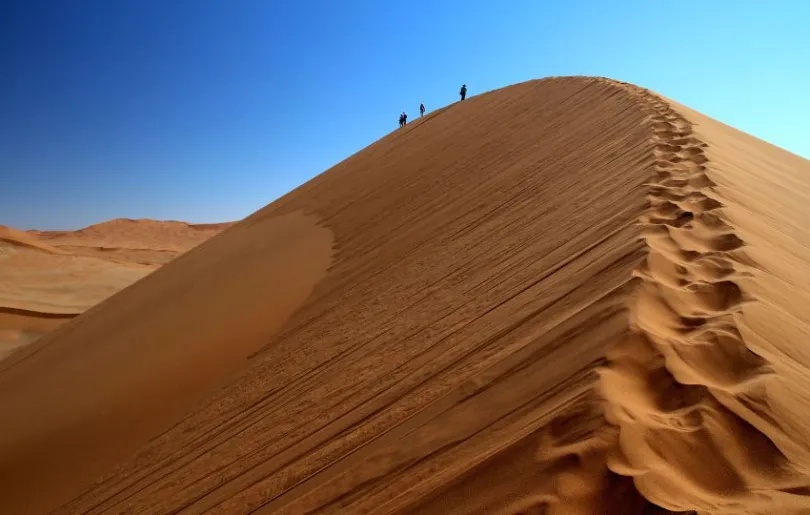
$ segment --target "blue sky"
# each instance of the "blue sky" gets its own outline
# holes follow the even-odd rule
[[[88,0],[5,0],[0,9],[0,223],[21,228],[72,229],[116,217],[174,219],[201,222],[231,221],[245,216],[396,128],[396,118],[402,110],[417,116],[420,101],[431,110],[455,101],[460,83],[467,83],[471,95],[525,80],[556,75],[603,75],[639,84],[805,157],[810,157],[810,2],[783,0],[778,2],[685,0],[677,3],[642,0],[614,1],[374,1]]]

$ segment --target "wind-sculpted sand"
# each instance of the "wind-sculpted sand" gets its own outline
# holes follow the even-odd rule
[[[611,469],[633,476],[641,494],[664,507],[715,514],[810,513],[810,247],[810,166],[808,162],[665,99],[628,87],[649,105],[653,115],[657,175],[650,188],[651,208],[642,220],[643,236],[650,252],[635,274],[641,280],[630,306],[632,337],[612,351],[612,364],[602,377],[611,421],[620,427],[621,450],[610,459]]]
[[[161,268],[120,295],[111,297],[57,332],[44,337],[0,362],[0,412],[8,419],[0,436],[0,478],[14,483],[14,487],[0,486],[0,498],[16,510],[28,514],[50,507],[41,495],[67,496],[154,436],[172,425],[208,392],[240,367],[246,357],[276,332],[306,296],[329,265],[332,241],[331,231],[319,227],[313,217],[295,213],[269,220],[256,220],[240,225],[212,240],[208,252],[191,251],[176,260],[179,266]]]
[[[74,250],[82,248],[108,254],[117,250],[127,256],[126,252],[141,251],[181,253],[200,244],[215,234],[231,226],[232,222],[216,224],[191,224],[170,220],[134,220],[127,218],[119,218],[86,227],[77,231],[33,231],[39,241]]]
[[[32,341],[149,274],[156,269],[232,224],[191,225],[181,222],[164,222],[149,220],[114,220],[75,231],[21,231],[0,225],[0,359],[15,349]]]
[[[806,308],[810,287],[809,163],[635,86],[604,79],[554,78],[517,85],[467,99],[398,130],[98,305],[72,322],[0,363],[0,406],[5,428],[0,434],[0,511],[7,513],[443,513],[648,514],[695,510],[701,513],[802,513],[810,508],[807,436],[810,414]]]

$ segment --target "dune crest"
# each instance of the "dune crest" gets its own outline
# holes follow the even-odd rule
[[[42,242],[36,237],[28,233],[14,229],[10,227],[0,225],[0,242],[21,247],[27,247],[54,254],[66,254],[63,250]]]
[[[197,245],[217,233],[233,225],[233,222],[213,224],[190,224],[182,221],[119,218],[88,226],[75,231],[34,231],[39,241],[46,241],[54,245],[73,247],[99,247],[103,249],[117,249],[167,251],[184,251]]]
[[[666,99],[631,86],[626,87],[650,105],[656,150],[656,176],[650,187],[650,208],[641,220],[649,253],[635,274],[641,281],[631,306],[632,337],[611,352],[611,364],[602,375],[603,391],[610,404],[608,419],[620,427],[620,451],[610,461],[612,470],[633,476],[641,493],[657,504],[673,510],[693,510],[707,514],[741,514],[803,513],[810,508],[810,396],[810,354],[807,349],[810,318],[804,308],[810,298],[810,255],[806,225],[810,164]]]

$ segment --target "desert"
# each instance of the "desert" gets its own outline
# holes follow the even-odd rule
[[[0,359],[15,349],[31,342],[61,325],[224,229],[232,223],[197,225],[174,221],[117,219],[72,231],[24,231],[0,225]]]
[[[810,513],[810,162],[637,85],[603,77],[561,76],[528,81],[472,96],[415,119],[240,221],[200,228],[178,223],[117,221],[74,233],[0,231],[0,322],[7,355],[0,361],[0,512],[10,514],[66,513],[299,513],[790,514]]]

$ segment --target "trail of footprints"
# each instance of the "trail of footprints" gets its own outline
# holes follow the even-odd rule
[[[764,361],[746,348],[734,324],[733,315],[741,310],[746,299],[734,280],[749,275],[733,253],[745,244],[723,220],[719,213],[723,203],[712,197],[713,182],[706,173],[706,144],[693,136],[690,123],[655,95],[634,85],[619,82],[618,86],[628,90],[651,109],[655,156],[654,177],[648,187],[648,208],[639,221],[645,241],[650,250],[645,262],[633,274],[642,281],[637,299],[631,309],[631,326],[660,354],[670,361],[689,359],[686,368],[694,368],[692,377],[678,376],[678,381],[685,384],[733,389],[735,385],[728,383],[729,370],[741,365],[747,373],[731,375],[755,376],[764,368]],[[727,361],[730,356],[738,357],[733,364]]]
[[[714,513],[718,502],[728,508],[750,493],[750,487],[778,488],[784,479],[767,475],[771,464],[785,460],[773,444],[717,400],[743,396],[754,398],[763,396],[762,380],[770,375],[767,362],[746,347],[733,319],[748,300],[736,281],[750,275],[739,251],[745,244],[721,217],[722,203],[712,195],[714,184],[706,172],[706,144],[693,136],[690,123],[654,94],[632,85],[619,83],[651,110],[655,159],[654,176],[648,186],[647,209],[639,221],[649,251],[644,263],[633,273],[640,285],[630,307],[631,336],[610,352],[608,366],[600,372],[602,393],[607,402],[606,419],[619,431],[642,437],[648,452],[655,456],[657,471],[647,480],[650,469],[640,465],[651,457],[636,449],[618,449],[609,461],[612,471],[637,478],[635,483],[643,495],[669,509],[696,509]],[[713,431],[731,436],[730,449],[715,449]],[[682,480],[693,484],[698,494],[693,496],[673,485]],[[728,473],[719,481],[720,468],[730,466],[722,470],[750,470],[745,474]],[[673,453],[699,453],[704,454],[672,460]],[[769,506],[762,495],[760,508]]]
[[[721,202],[709,195],[714,184],[706,173],[705,144],[692,136],[690,124],[673,111],[667,104],[647,91],[636,91],[653,109],[655,150],[657,180],[649,186],[649,210],[641,219],[644,237],[651,251],[644,266],[634,274],[644,282],[637,305],[657,303],[663,312],[650,318],[636,315],[633,324],[648,336],[667,359],[688,359],[687,367],[694,371],[693,377],[679,377],[679,382],[728,389],[737,386],[729,383],[730,369],[742,368],[747,372],[731,374],[735,377],[755,377],[764,365],[763,361],[746,348],[734,326],[733,315],[741,310],[745,299],[735,280],[745,273],[733,257],[734,252],[745,244],[720,217]],[[685,352],[679,352],[678,346],[690,346]],[[733,362],[725,361],[731,356],[739,357]],[[648,291],[653,298],[643,298]]]
[[[722,412],[727,430],[742,422],[711,395],[710,388],[734,395],[757,388],[757,380],[767,375],[767,363],[745,346],[733,318],[748,300],[735,281],[749,275],[736,251],[745,245],[721,216],[722,203],[712,196],[713,182],[706,173],[706,144],[693,136],[690,124],[655,95],[633,85],[618,83],[651,109],[655,159],[654,176],[646,186],[648,206],[639,221],[649,251],[645,261],[633,272],[640,285],[630,308],[631,336],[610,352],[608,366],[600,372],[602,393],[607,402],[605,416],[613,429],[599,430],[581,436],[572,447],[548,442],[539,452],[553,463],[569,455],[581,456],[598,450],[610,435],[626,429],[634,433],[641,427],[654,432],[689,433],[703,444],[710,440],[706,417],[710,413]],[[720,496],[736,490],[743,494],[745,483],[714,485],[710,477],[719,472],[710,465],[697,474],[675,462],[666,464],[675,475],[694,475],[687,480],[706,484]],[[706,509],[694,500],[676,495],[662,496],[644,488],[643,483],[636,486],[648,499],[672,510]],[[614,449],[608,460],[613,472],[632,477],[644,476],[649,470],[629,461],[622,449]],[[713,460],[708,454],[697,459]],[[663,462],[668,462],[666,456],[658,455]]]

